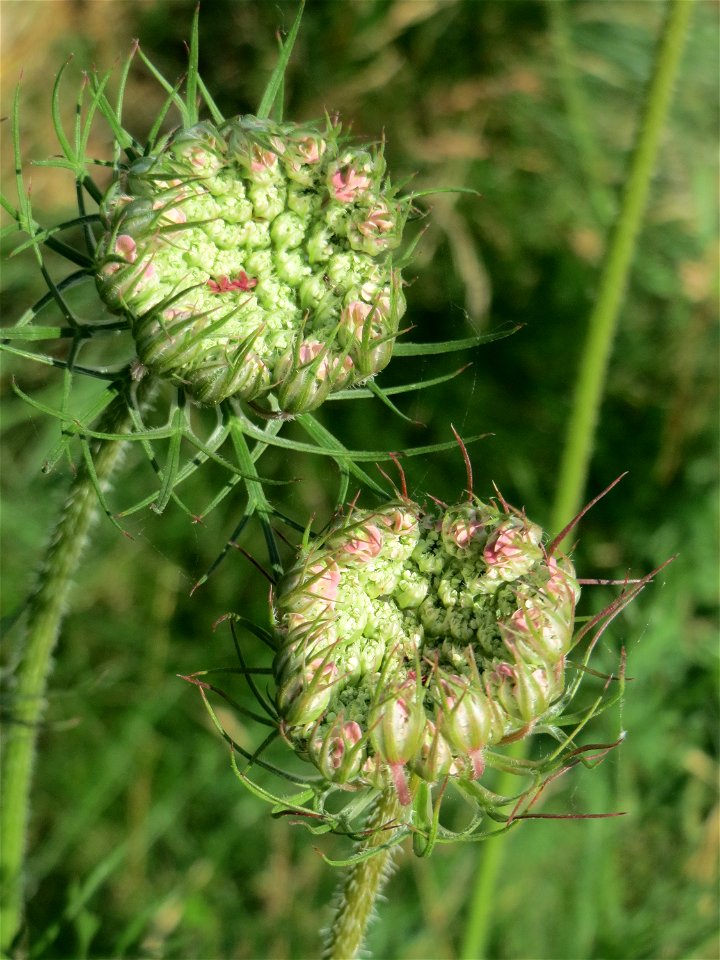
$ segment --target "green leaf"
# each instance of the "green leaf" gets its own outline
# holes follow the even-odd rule
[[[383,387],[383,393],[388,396],[412,392],[433,387],[453,379],[465,371],[472,364],[466,364],[450,373],[423,381],[389,387]],[[367,386],[338,391],[328,396],[326,401],[343,400],[370,399],[375,395]]]
[[[186,94],[187,124],[191,126],[198,122],[197,98],[198,62],[199,44],[198,29],[200,5],[198,2],[195,9],[192,22],[191,35],[188,58],[188,70],[186,82]]]
[[[286,40],[282,47],[278,62],[269,80],[257,111],[257,116],[262,119],[268,118],[272,112],[273,106],[283,83],[285,74],[295,41],[297,37],[304,8],[305,0],[301,0],[295,20]]]
[[[144,64],[153,76],[168,94],[172,96],[173,102],[180,113],[182,118],[183,127],[187,127],[191,125],[186,104],[173,87],[149,59],[145,54],[140,46],[138,46],[137,53]]]
[[[481,335],[450,341],[423,344],[419,343],[396,342],[393,352],[395,356],[415,356],[432,355],[444,353],[456,352],[473,348],[483,344],[506,338],[521,329],[522,325],[516,325],[511,328],[486,335]]]
[[[368,388],[371,394],[377,398],[395,414],[408,423],[418,426],[424,426],[420,421],[414,420],[406,415],[395,406],[390,400],[386,393],[382,390],[372,381],[368,381]]]

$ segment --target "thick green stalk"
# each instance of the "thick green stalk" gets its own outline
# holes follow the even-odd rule
[[[3,801],[0,812],[0,945],[4,951],[8,951],[21,925],[23,906],[23,870],[30,805],[30,794],[37,738],[45,710],[47,681],[52,667],[52,656],[67,603],[67,598],[97,506],[95,479],[102,489],[107,486],[124,446],[123,441],[98,441],[93,451],[96,478],[92,477],[85,463],[80,466],[56,527],[49,541],[36,588],[28,603],[25,645],[17,668],[12,696],[12,720],[2,758],[2,783]],[[122,433],[130,428],[126,399],[122,391],[109,405],[98,427],[99,432]]]
[[[606,373],[619,315],[656,160],[660,136],[664,126],[692,9],[692,0],[670,0],[666,19],[658,46],[618,220],[610,236],[607,255],[599,282],[598,297],[589,319],[587,335],[576,380],[573,406],[569,422],[549,528],[559,531],[580,508],[595,440],[596,429],[605,385]],[[507,839],[500,837],[484,850],[478,869],[461,951],[462,960],[477,960],[486,956],[491,932],[493,897],[496,890]],[[511,774],[504,774],[497,792],[512,793]],[[525,742],[517,748],[524,751]]]
[[[389,873],[395,848],[390,848],[351,866],[340,886],[337,896],[335,917],[329,930],[323,956],[324,960],[353,960],[360,950],[376,899]],[[400,813],[400,806],[395,789],[391,787],[385,790],[379,797],[367,823],[370,838],[359,845],[358,854],[380,846],[388,841],[390,834],[383,827],[394,820]]]
[[[605,384],[607,368],[631,265],[636,251],[638,235],[646,205],[657,154],[693,6],[692,0],[671,0],[655,59],[638,135],[622,200],[619,218],[611,234],[606,258],[599,281],[598,295],[589,319],[587,336],[582,352],[560,469],[550,528],[560,530],[580,508],[588,472]]]

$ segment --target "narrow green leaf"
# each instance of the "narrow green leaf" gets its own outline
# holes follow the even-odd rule
[[[51,112],[55,133],[59,144],[66,158],[74,165],[76,161],[76,155],[65,133],[62,122],[60,106],[60,85],[63,76],[72,59],[72,55],[61,67],[58,72],[55,81],[52,92],[51,103]]]
[[[49,228],[42,230],[38,230],[30,239],[15,247],[10,255],[12,257],[18,255],[34,245],[40,244],[47,244],[48,240],[55,234],[63,230],[69,229],[80,226],[84,226],[91,223],[98,223],[100,219],[98,214],[86,214],[61,223]]]
[[[270,116],[274,103],[283,83],[284,77],[299,29],[306,0],[301,0],[295,20],[281,51],[277,64],[269,80],[257,111],[257,116],[263,120]]]
[[[156,140],[161,127],[170,108],[173,104],[182,84],[182,79],[181,77],[166,98],[149,132],[146,146],[144,154],[147,155],[156,149]]]
[[[122,533],[126,536],[126,532],[113,515],[106,500],[102,487],[98,479],[89,444],[86,439],[81,438],[81,448],[84,462],[98,501],[107,517],[114,526]]]
[[[341,473],[340,494],[344,503],[345,501],[349,484],[349,475],[352,475],[383,499],[388,499],[388,494],[376,481],[354,463],[351,461],[336,459]],[[311,414],[304,414],[297,418],[299,423],[306,432],[310,436],[319,444],[341,453],[347,452],[343,444]]]
[[[201,77],[198,74],[198,86],[201,94],[210,112],[212,117],[216,124],[222,124],[225,118],[217,106]]]
[[[67,337],[75,336],[75,332],[74,328],[52,327],[46,326],[46,327],[26,325],[0,329],[0,335],[3,339],[12,340],[34,341],[56,339]]]
[[[186,105],[182,98],[175,92],[173,87],[165,78],[149,59],[139,45],[137,51],[140,58],[150,72],[167,93],[173,95],[173,102],[180,113],[182,118],[183,127],[189,126],[189,119]]]
[[[182,442],[185,416],[184,410],[176,407],[171,417],[171,425],[173,429],[170,439],[165,467],[163,473],[161,489],[153,507],[154,512],[161,514],[167,506],[175,486],[179,466],[181,442]]]
[[[467,194],[482,198],[482,193],[474,189],[466,187],[440,187],[417,191],[412,191],[409,196],[411,200],[439,194]]]
[[[472,364],[466,364],[450,373],[423,381],[383,388],[384,395],[389,396],[422,390],[441,384],[453,379],[465,371]],[[339,391],[328,396],[327,401],[340,400],[371,399],[374,395],[368,387],[360,387],[351,389]]]
[[[124,104],[126,86],[132,64],[137,50],[138,44],[138,40],[133,40],[130,52],[126,58],[121,72],[118,87],[116,102],[115,114],[119,122],[121,123]]]
[[[372,381],[368,381],[368,388],[372,395],[377,398],[396,415],[406,422],[418,426],[422,426],[421,422],[414,420],[406,415],[394,404],[390,400],[386,393]]]
[[[186,88],[187,124],[191,126],[198,122],[197,95],[198,63],[199,45],[198,27],[200,6],[198,2],[195,9],[192,22],[190,46],[189,47],[188,68]]]
[[[393,353],[397,356],[419,356],[455,352],[469,349],[505,338],[515,333],[520,329],[522,325],[516,325],[511,328],[486,335],[481,335],[450,341],[430,343],[418,343],[396,342]]]

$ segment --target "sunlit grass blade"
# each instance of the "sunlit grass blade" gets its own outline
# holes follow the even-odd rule
[[[55,134],[62,151],[67,160],[74,165],[76,161],[76,155],[65,132],[61,116],[60,99],[60,88],[63,76],[73,58],[70,56],[60,68],[57,74],[53,88],[51,98],[51,113]]]

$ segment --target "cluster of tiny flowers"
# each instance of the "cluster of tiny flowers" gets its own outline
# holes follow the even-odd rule
[[[278,650],[274,666],[282,731],[299,754],[315,763],[327,781],[351,788],[393,782],[402,803],[410,803],[409,774],[414,774],[431,784],[450,778],[476,779],[483,773],[485,748],[527,733],[564,691],[565,656],[572,647],[575,605],[580,592],[572,564],[565,556],[549,557],[542,548],[542,530],[517,512],[475,499],[455,506],[428,511],[405,499],[371,512],[356,511],[305,550],[278,587],[275,609]]]
[[[184,388],[200,403],[215,404],[232,395],[252,402],[273,393],[280,410],[294,414],[318,407],[330,392],[368,380],[388,363],[405,305],[399,272],[392,267],[391,253],[400,243],[410,201],[398,199],[386,177],[383,150],[356,148],[341,137],[339,123],[297,125],[243,116],[216,126],[207,121],[177,133],[156,155],[136,159],[107,193],[100,212],[106,230],[97,255],[97,282],[100,295],[111,310],[130,316],[139,359],[146,368]]]

